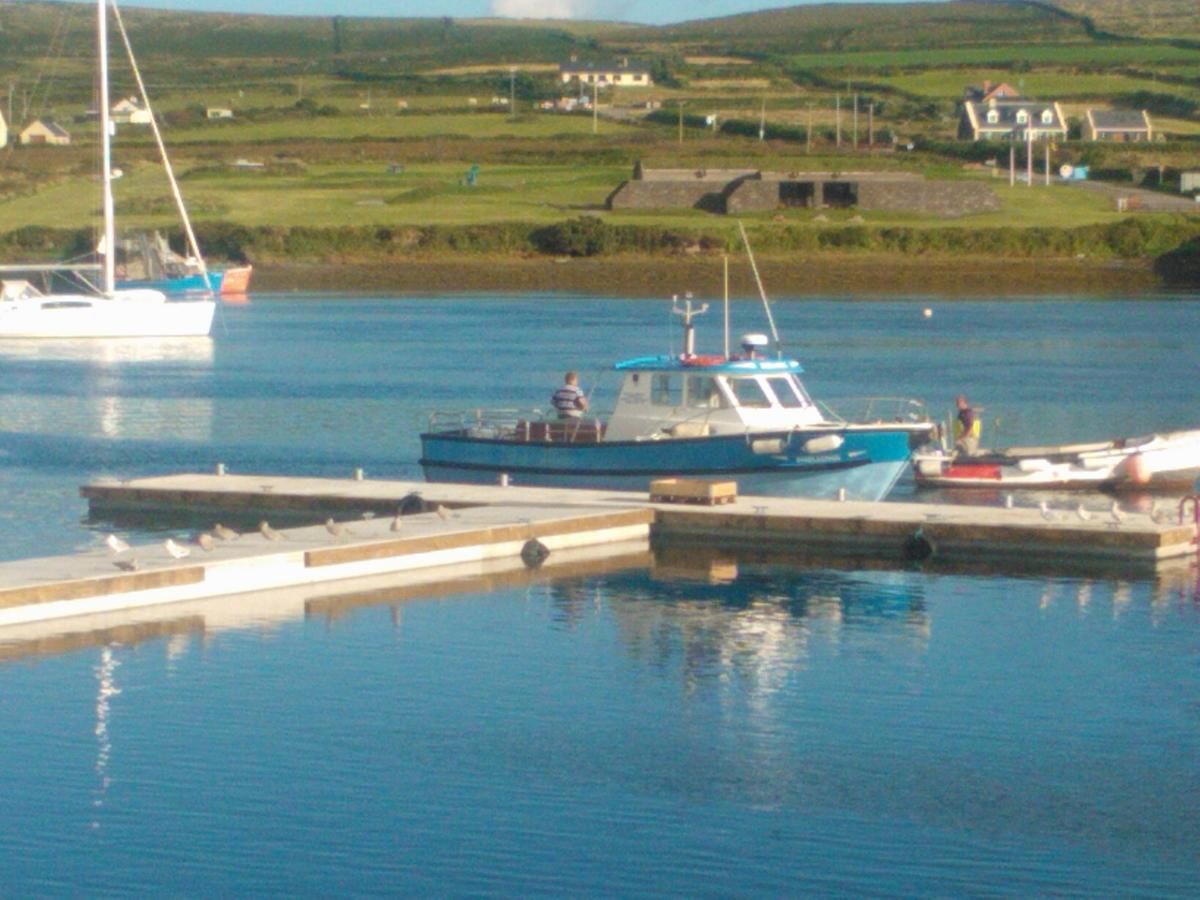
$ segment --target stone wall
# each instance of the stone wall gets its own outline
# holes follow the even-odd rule
[[[929,181],[925,182],[897,181],[869,181],[858,185],[858,207],[864,210],[909,211],[950,217],[954,217],[1000,210],[1000,200],[990,186],[981,182],[961,181]]]

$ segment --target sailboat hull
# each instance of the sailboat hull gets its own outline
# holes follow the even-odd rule
[[[209,335],[217,304],[210,300],[168,301],[161,292],[147,290],[116,291],[111,297],[63,294],[12,299],[0,302],[0,338],[107,338],[130,337],[196,337]]]

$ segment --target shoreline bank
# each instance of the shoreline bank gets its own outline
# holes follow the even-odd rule
[[[547,292],[619,297],[659,297],[691,291],[698,296],[721,296],[723,289],[723,265],[721,256],[677,257],[620,256],[577,258],[463,256],[454,258],[440,257],[407,257],[391,262],[256,262],[252,288],[258,291],[324,291],[353,292],[379,290],[428,293]],[[966,298],[1145,293],[1170,289],[1156,273],[1151,260],[1025,259],[898,257],[894,255],[820,256],[757,259],[766,291],[773,297],[860,295],[929,295]],[[735,296],[758,296],[753,275],[744,255],[729,257],[730,293]]]

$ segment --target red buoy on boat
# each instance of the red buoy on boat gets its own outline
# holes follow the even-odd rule
[[[1128,458],[1125,465],[1125,471],[1126,477],[1130,483],[1137,485],[1144,485],[1149,483],[1151,475],[1145,460],[1140,453],[1135,453]]]

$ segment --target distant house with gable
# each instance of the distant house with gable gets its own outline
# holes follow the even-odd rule
[[[1087,109],[1082,128],[1082,138],[1089,141],[1134,142],[1147,142],[1153,140],[1153,132],[1150,117],[1146,111],[1101,109]]]
[[[964,100],[972,101],[978,103],[986,103],[992,100],[1010,100],[1020,98],[1020,92],[1005,82],[996,83],[986,79],[981,85],[968,86],[964,91]]]
[[[646,87],[654,85],[649,70],[646,66],[630,63],[627,57],[617,61],[602,63],[580,63],[575,59],[560,65],[560,78],[563,85],[576,81],[582,85],[613,86],[631,86]]]
[[[959,138],[975,141],[1042,140],[1047,138],[1065,140],[1068,132],[1066,120],[1059,103],[1017,98],[1009,100],[993,99],[985,102],[968,100],[963,102],[963,110],[959,126]]]
[[[110,114],[111,121],[120,124],[150,124],[151,114],[149,110],[144,107],[139,99],[131,96],[120,100],[111,107]]]
[[[69,145],[71,141],[70,134],[55,122],[47,119],[37,119],[20,132],[19,140],[22,145]]]

